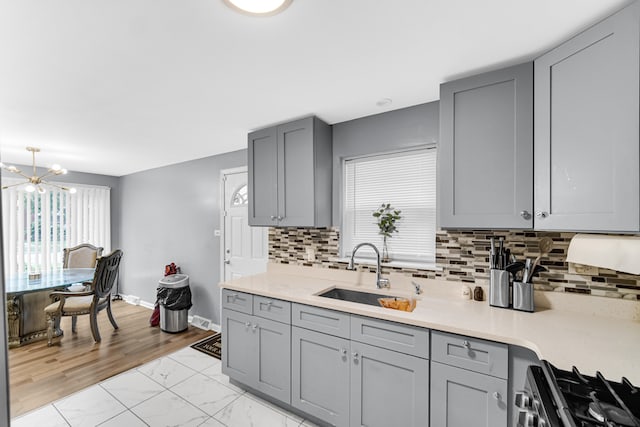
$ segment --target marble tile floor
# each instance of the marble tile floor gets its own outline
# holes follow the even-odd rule
[[[229,383],[228,377],[221,373],[221,361],[191,348],[187,347],[179,351],[118,375],[12,420],[11,427],[57,427],[96,426],[113,427],[162,426],[245,427],[312,427],[312,423],[273,405]]]

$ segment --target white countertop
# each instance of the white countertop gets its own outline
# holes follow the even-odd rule
[[[536,292],[536,313],[529,313],[492,307],[485,301],[463,300],[460,295],[462,283],[415,279],[424,289],[413,312],[405,312],[316,296],[321,292],[336,286],[393,295],[408,296],[412,288],[409,277],[391,275],[391,289],[376,289],[374,275],[367,273],[358,273],[316,268],[280,266],[269,263],[269,272],[221,283],[221,287],[279,299],[367,316],[526,347],[536,353],[540,359],[547,360],[560,369],[570,369],[574,365],[583,373],[592,375],[599,370],[607,379],[619,381],[623,375],[636,385],[640,385],[640,302],[615,300],[577,295],[554,295],[548,292]]]

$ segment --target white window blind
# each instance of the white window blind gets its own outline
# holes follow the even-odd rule
[[[37,271],[48,271],[62,268],[62,252],[65,247],[70,247],[82,243],[89,243],[104,248],[104,253],[111,252],[110,243],[111,225],[110,216],[110,188],[106,187],[70,184],[78,190],[75,194],[48,186],[45,194],[31,193],[24,191],[23,186],[12,187],[2,191],[4,262],[5,272],[8,276]],[[2,177],[3,185],[9,185],[23,181]]]
[[[384,203],[389,203],[394,208],[401,211],[401,219],[395,223],[398,231],[386,240],[391,260],[435,263],[436,199],[436,148],[427,148],[417,150],[345,160],[344,167],[344,191],[341,248],[342,256],[350,256],[353,247],[362,242],[371,242],[382,252],[383,238],[379,233],[377,223],[372,213]],[[364,246],[358,252],[357,256],[374,257],[374,251]]]

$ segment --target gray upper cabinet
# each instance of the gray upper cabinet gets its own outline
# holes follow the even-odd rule
[[[323,227],[331,225],[332,146],[331,127],[314,116],[250,133],[248,137],[249,221],[250,226],[308,226]]]
[[[585,31],[535,60],[535,228],[545,230],[636,231],[640,230],[639,191],[639,6],[637,2]]]
[[[438,149],[438,187],[439,225],[443,228],[532,228],[533,193],[533,63],[527,63],[442,84],[440,88],[440,141]]]

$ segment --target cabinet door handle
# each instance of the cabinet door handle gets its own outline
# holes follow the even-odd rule
[[[499,400],[501,400],[501,396],[499,392],[494,392],[493,395],[494,399]]]
[[[257,331],[258,325],[258,324],[254,324],[252,329],[255,331],[256,329]]]
[[[526,210],[524,210],[520,212],[520,216],[524,219],[527,220],[531,219],[532,215]]]
[[[274,221],[278,218],[276,216],[272,215],[271,214],[270,218],[273,222]]]
[[[340,351],[340,352],[343,357],[347,355],[347,349],[343,348]]]
[[[548,215],[548,213],[544,211],[540,211],[536,212],[536,217],[542,219],[547,217]]]
[[[251,325],[251,323],[250,322],[246,322],[245,325],[246,328],[248,329]]]
[[[353,352],[352,354],[354,361],[357,361],[358,360],[360,355],[359,354],[358,352]]]
[[[280,221],[281,221],[285,218],[281,216],[277,216],[277,220]]]
[[[463,346],[468,349],[470,348],[470,344],[468,340],[464,340],[463,342]]]

